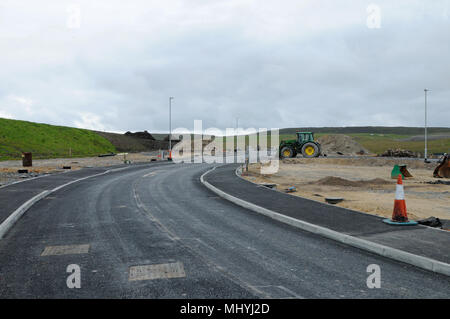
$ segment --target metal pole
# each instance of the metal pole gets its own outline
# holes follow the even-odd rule
[[[425,124],[424,131],[425,145],[424,156],[425,162],[427,159],[427,95],[428,89],[424,89],[425,97]]]
[[[173,97],[169,97],[169,159],[171,159],[171,149],[172,151],[171,144],[171,108],[172,100],[174,99]]]

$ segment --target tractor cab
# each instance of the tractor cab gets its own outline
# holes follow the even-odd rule
[[[300,131],[296,132],[297,136],[297,139],[300,144],[302,144],[308,142],[314,142],[314,133],[310,132],[298,132]]]

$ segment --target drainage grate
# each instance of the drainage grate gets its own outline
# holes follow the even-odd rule
[[[88,244],[85,244],[81,245],[76,245],[54,246],[47,246],[41,254],[41,256],[59,255],[76,254],[84,254],[89,252],[90,245]]]
[[[184,270],[183,264],[179,262],[174,263],[160,264],[150,265],[134,266],[129,268],[129,281],[148,280],[167,278],[180,278],[186,276]]]

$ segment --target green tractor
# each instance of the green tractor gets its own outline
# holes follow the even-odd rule
[[[280,158],[292,158],[297,156],[300,152],[304,157],[309,158],[317,157],[321,154],[321,149],[320,144],[314,141],[314,134],[311,132],[296,132],[297,136],[297,140],[289,140],[281,141],[279,149]]]

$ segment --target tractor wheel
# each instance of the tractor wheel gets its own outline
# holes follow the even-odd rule
[[[287,146],[286,146],[281,149],[280,156],[282,159],[287,158],[292,158],[294,155],[294,151],[291,147]]]
[[[309,142],[310,143],[305,143],[302,147],[302,149],[301,149],[303,157],[309,158],[318,157],[319,155],[319,149],[317,145]]]

